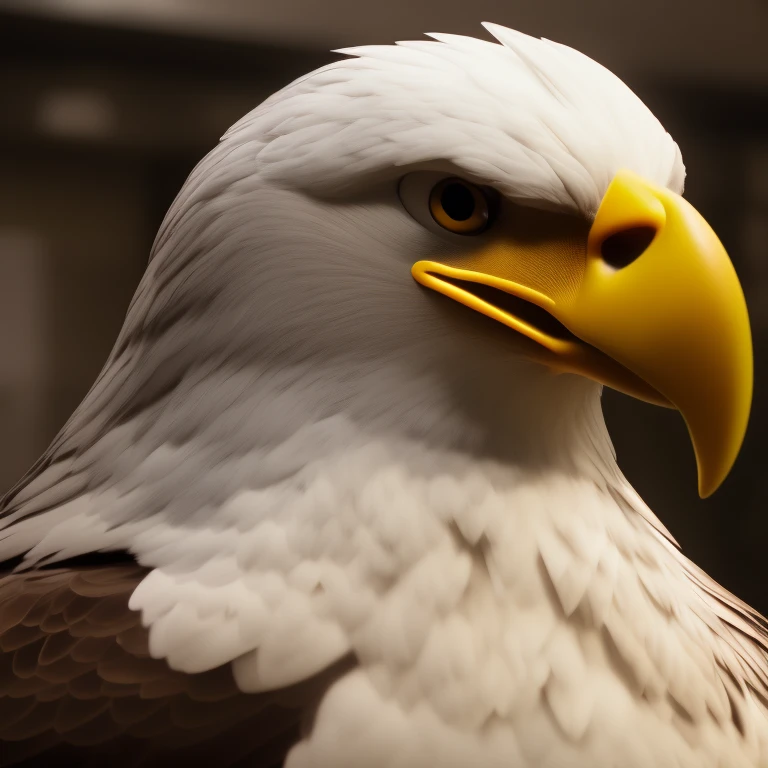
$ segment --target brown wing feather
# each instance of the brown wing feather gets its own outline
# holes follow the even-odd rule
[[[153,766],[179,760],[190,766],[234,766],[245,760],[252,767],[280,766],[286,753],[299,736],[302,720],[310,715],[319,695],[349,663],[348,659],[310,681],[274,694],[246,695],[238,691],[228,665],[196,676],[172,671],[164,661],[149,657],[148,639],[138,614],[127,609],[130,594],[146,572],[135,564],[27,572],[0,576],[0,766],[50,767],[69,765]]]

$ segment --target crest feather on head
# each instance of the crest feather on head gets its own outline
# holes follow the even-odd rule
[[[593,216],[614,174],[625,167],[655,183],[681,193],[685,172],[678,146],[646,106],[620,79],[596,62],[569,47],[487,23],[485,27],[501,44],[456,35],[431,34],[432,41],[415,41],[338,50],[352,57],[327,65],[291,83],[235,124],[222,139],[227,146],[257,143],[260,174],[287,185],[331,193],[346,189],[377,173],[401,173],[406,166],[447,163],[472,178],[491,185],[518,202]]]

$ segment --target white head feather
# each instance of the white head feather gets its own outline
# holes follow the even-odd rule
[[[406,166],[445,160],[518,202],[569,209],[592,217],[618,169],[627,168],[657,184],[681,193],[685,172],[678,147],[651,112],[623,82],[599,64],[571,48],[491,24],[484,25],[503,45],[455,35],[430,34],[437,42],[402,42],[395,46],[371,46],[339,50],[355,57],[334,63],[295,81],[238,122],[224,137],[225,144],[264,143],[258,154],[259,171],[264,177],[294,187],[338,193],[381,172],[391,175]]]
[[[277,481],[349,439],[346,431],[312,427],[339,417],[370,433],[393,433],[451,449],[468,450],[526,463],[583,464],[587,473],[615,471],[599,408],[597,385],[571,376],[556,377],[510,352],[509,332],[477,314],[436,304],[410,277],[409,266],[419,258],[465,247],[422,228],[405,212],[397,197],[397,180],[412,169],[445,169],[494,186],[513,200],[592,216],[614,173],[622,166],[679,192],[685,175],[678,147],[640,100],[609,71],[572,49],[487,24],[502,45],[451,35],[433,35],[437,41],[350,49],[353,57],[328,65],[290,84],[237,123],[191,174],[167,216],[115,348],[97,383],[25,483],[5,500],[3,554],[18,555],[34,547],[28,559],[66,556],[110,545],[136,549],[128,524],[160,515],[177,522],[209,516],[237,490]],[[300,451],[280,449],[303,435]],[[95,513],[92,493],[102,494]]]

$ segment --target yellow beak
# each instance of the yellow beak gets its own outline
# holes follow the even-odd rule
[[[558,371],[578,373],[648,401],[677,408],[686,421],[697,458],[700,496],[706,497],[717,489],[729,472],[743,442],[751,403],[753,370],[750,326],[743,293],[734,269],[720,241],[700,214],[682,198],[624,169],[613,178],[589,230],[571,217],[523,209],[501,240],[484,240],[478,249],[451,264],[420,260],[411,268],[415,280],[497,320],[537,342],[537,352],[530,356]],[[544,310],[563,326],[551,329],[551,322],[531,321],[526,306]]]

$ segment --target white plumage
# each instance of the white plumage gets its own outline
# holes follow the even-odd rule
[[[643,104],[613,75],[577,51],[488,24],[501,45],[443,34],[428,42],[349,49],[350,57],[298,79],[241,120],[194,170],[167,216],[115,350],[91,392],[24,484],[8,497],[0,527],[0,560],[24,554],[27,567],[97,550],[126,549],[152,570],[130,599],[150,630],[151,653],[190,674],[231,662],[242,691],[265,691],[298,682],[351,653],[358,663],[324,694],[312,731],[289,754],[287,767],[634,768],[757,766],[768,759],[766,659],[759,618],[694,568],[621,476],[600,411],[598,384],[569,375],[557,376],[515,355],[503,334],[468,312],[437,311],[407,270],[421,253],[459,253],[462,244],[419,227],[397,201],[397,181],[410,170],[443,170],[495,187],[512,201],[593,216],[616,170],[626,168],[680,193],[685,172],[677,145]]]
[[[468,175],[496,186],[510,198],[524,203],[571,209],[593,216],[616,170],[626,167],[660,185],[682,192],[684,169],[678,147],[645,105],[615,75],[577,51],[546,40],[538,40],[494,24],[484,25],[503,45],[455,35],[430,34],[438,42],[403,42],[395,46],[368,46],[340,50],[354,58],[336,62],[308,75],[279,92],[232,127],[224,138],[224,145],[267,144],[258,150],[258,172],[267,180],[334,195],[368,182],[374,173],[391,177],[406,165],[448,161]]]

